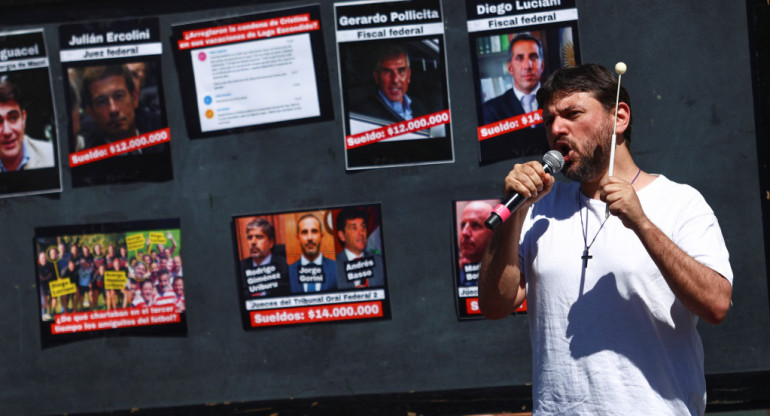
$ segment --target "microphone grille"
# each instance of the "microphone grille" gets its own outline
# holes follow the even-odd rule
[[[543,163],[552,169],[552,173],[557,173],[563,168],[564,164],[564,157],[559,151],[555,150],[549,150],[543,157]]]

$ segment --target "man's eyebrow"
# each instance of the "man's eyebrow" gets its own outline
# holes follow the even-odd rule
[[[561,108],[554,108],[555,112],[560,113],[568,112],[578,110],[583,110],[585,107],[579,104],[572,104]]]

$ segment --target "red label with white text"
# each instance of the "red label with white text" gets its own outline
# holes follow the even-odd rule
[[[55,322],[51,326],[51,334],[73,333],[120,328],[175,323],[181,322],[181,318],[174,305],[165,305],[111,310],[60,314],[55,316]]]
[[[542,109],[539,109],[532,112],[520,115],[478,127],[477,131],[478,135],[478,140],[480,141],[511,132],[534,126],[543,122],[542,115]]]
[[[170,141],[170,128],[161,129],[111,143],[94,147],[74,153],[70,154],[70,167],[75,167],[135,151]]]
[[[192,30],[183,32],[183,39],[178,41],[178,50],[206,47],[244,41],[268,38],[274,36],[279,36],[311,31],[320,30],[320,21],[312,20],[309,13],[295,15],[254,21],[201,29]]]
[[[443,110],[435,113],[392,124],[376,129],[353,135],[346,136],[345,141],[346,149],[351,149],[379,142],[388,139],[410,133],[442,125],[447,124],[451,121],[449,110]]]
[[[299,324],[330,321],[373,318],[382,317],[383,313],[382,302],[377,301],[373,302],[351,303],[345,304],[323,305],[318,306],[280,309],[276,309],[261,311],[251,311],[250,316],[251,326],[254,327]]]

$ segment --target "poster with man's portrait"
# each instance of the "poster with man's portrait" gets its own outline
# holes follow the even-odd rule
[[[479,0],[467,0],[468,28],[470,37],[477,103],[479,158],[480,164],[521,157],[541,156],[549,150],[542,117],[542,110],[537,103],[536,95],[541,85],[554,70],[567,66],[573,66],[580,63],[577,26],[577,10],[573,0],[563,1],[554,6],[549,2],[505,2],[493,5]]]
[[[458,200],[453,202],[453,235],[455,236],[454,267],[455,298],[457,307],[457,315],[459,320],[482,319],[478,298],[478,283],[482,257],[490,241],[493,231],[485,226],[485,222],[498,204],[500,204],[500,199],[478,199],[474,200]],[[526,300],[514,313],[527,312]]]
[[[0,33],[0,133],[2,140],[0,147],[0,197],[55,192],[61,191],[61,171],[59,161],[59,150],[48,57],[45,45],[44,32],[39,30]]]
[[[372,1],[335,4],[336,34],[344,113],[344,134],[346,169],[351,170],[421,164],[448,163],[454,160],[445,53],[444,29],[440,2],[433,0],[415,0],[411,1]]]
[[[68,163],[71,169],[73,187],[120,183],[169,181],[173,176],[170,149],[171,134],[166,117],[161,74],[162,45],[160,41],[158,20],[154,18],[60,25],[60,54],[65,77],[64,81],[70,118],[68,150]]]

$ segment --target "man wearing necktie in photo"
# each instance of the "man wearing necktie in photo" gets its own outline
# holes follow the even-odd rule
[[[383,259],[380,253],[372,250],[367,250],[368,234],[367,220],[368,212],[362,207],[345,207],[337,215],[336,222],[337,236],[344,249],[336,256],[337,270],[337,286],[341,289],[384,286],[384,273]]]

